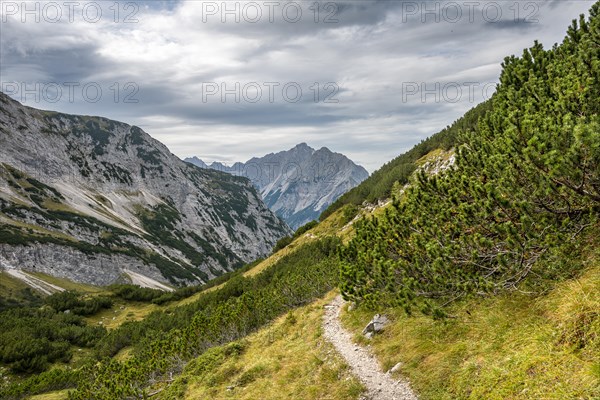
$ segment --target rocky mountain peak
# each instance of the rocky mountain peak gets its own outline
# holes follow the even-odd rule
[[[213,163],[208,167],[239,176],[244,176],[250,179],[260,192],[267,205],[291,227],[295,229],[313,220],[317,219],[320,213],[344,193],[357,185],[368,177],[368,172],[362,167],[357,165],[342,154],[333,152],[326,147],[316,150],[305,143],[301,143],[288,150],[268,154],[262,157],[254,157],[244,163],[235,163],[231,168],[219,163]],[[201,167],[206,164],[194,156],[185,160]]]

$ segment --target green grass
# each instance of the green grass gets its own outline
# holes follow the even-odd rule
[[[21,229],[25,231],[31,232],[31,234],[52,236],[60,239],[74,241],[76,240],[73,237],[62,232],[49,230],[37,225],[26,223],[10,217],[0,212],[0,221],[4,224],[10,225]]]
[[[404,364],[400,372],[409,378],[422,399],[600,399],[600,264],[598,257],[580,278],[558,284],[551,292],[544,296],[536,297],[521,293],[513,293],[485,299],[466,301],[451,307],[452,318],[438,322],[424,316],[407,316],[397,309],[385,310],[393,322],[382,335],[376,336],[370,344],[386,371],[400,361]],[[358,341],[367,342],[359,334],[374,313],[359,309],[343,313],[343,321],[356,335]]]
[[[323,339],[321,325],[323,306],[332,299],[333,294],[329,294],[325,299],[317,301],[308,306],[302,307],[278,319],[274,323],[241,341],[209,350],[198,358],[190,362],[182,374],[163,392],[158,395],[157,399],[205,399],[268,400],[282,399],[306,400],[317,399],[344,400],[357,399],[364,390],[359,381],[351,375],[349,369],[335,352],[332,346]]]
[[[151,303],[136,302],[130,301],[126,301],[115,299],[113,307],[109,309],[101,311],[91,316],[86,318],[87,322],[91,325],[101,325],[108,329],[114,329],[126,322],[135,321],[139,321],[143,319],[152,312],[161,309],[161,307]]]
[[[7,308],[34,303],[41,303],[41,295],[23,282],[5,272],[0,272],[0,310]]]
[[[425,164],[430,163],[447,162],[451,156],[456,153],[452,150],[437,149],[430,152],[414,162],[417,167],[423,167]]]
[[[59,391],[53,392],[36,395],[29,398],[29,400],[63,400],[68,398],[68,394],[69,390],[61,390]]]
[[[30,287],[24,283],[20,280],[12,276],[5,272],[0,272],[0,296],[9,296],[14,294],[24,289]]]

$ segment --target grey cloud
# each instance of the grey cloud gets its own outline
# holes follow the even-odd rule
[[[366,26],[375,25],[385,20],[390,10],[398,9],[404,0],[395,1],[379,0],[350,0],[336,1],[326,0],[304,1],[282,0],[278,1],[256,1],[251,3],[258,5],[259,15],[252,9],[244,9],[244,3],[240,1],[232,1],[225,8],[220,1],[208,2],[214,4],[214,8],[204,9],[200,19],[196,21],[199,25],[205,25],[214,31],[232,33],[242,32],[246,35],[255,36],[268,34],[274,37],[285,37],[303,35],[311,35],[319,31],[337,29],[354,26]],[[236,10],[237,4],[237,11],[227,15],[226,10]],[[223,23],[224,20],[232,23]],[[180,5],[185,4],[183,0]]]
[[[315,23],[310,17],[293,24],[278,19],[275,23],[247,24],[202,23],[185,15],[192,3],[169,2],[139,2],[139,23],[131,25],[116,24],[48,25],[2,24],[1,81],[98,82],[104,90],[104,97],[95,104],[86,101],[28,104],[35,107],[74,113],[101,115],[138,125],[162,141],[181,157],[197,155],[206,160],[235,161],[287,148],[304,141],[315,147],[325,146],[344,153],[372,170],[452,122],[483,98],[481,92],[472,100],[462,98],[456,103],[440,99],[422,98],[420,94],[403,99],[403,84],[409,82],[428,85],[475,81],[483,84],[496,81],[502,59],[507,55],[519,54],[537,38],[549,46],[562,38],[570,21],[594,2],[543,2],[540,7],[539,24],[523,23],[524,15],[513,20],[509,16],[494,24],[479,17],[471,23],[464,18],[456,23],[422,23],[419,15],[405,16],[407,1],[337,1],[336,24]],[[305,93],[299,103],[286,103],[279,94],[274,104],[264,100],[254,104],[229,100],[223,104],[216,98],[203,102],[201,89],[203,82],[231,83],[298,82]],[[340,88],[338,104],[314,103],[309,87],[314,83],[336,82]],[[129,82],[137,84],[136,103],[123,103],[123,85]],[[110,88],[115,82],[121,86],[119,101],[114,101]],[[302,2],[307,8],[313,2]]]
[[[503,29],[514,30],[516,29],[524,31],[527,30],[536,30],[538,27],[536,22],[532,22],[522,18],[520,19],[504,20],[496,22],[487,22],[487,26],[498,29]]]

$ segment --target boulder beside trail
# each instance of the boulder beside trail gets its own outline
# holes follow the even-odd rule
[[[389,322],[389,319],[384,315],[376,314],[370,322],[365,327],[362,332],[363,335],[368,335],[369,339],[374,333],[380,333]]]

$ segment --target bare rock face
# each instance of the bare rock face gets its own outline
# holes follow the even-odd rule
[[[342,154],[332,152],[325,147],[318,150],[313,149],[304,142],[289,150],[270,154],[263,157],[250,159],[245,163],[236,163],[232,166],[226,166],[220,163],[213,163],[208,165],[196,157],[189,158],[185,160],[202,168],[209,168],[229,173],[238,176],[244,176],[250,179],[261,194],[267,206],[286,222],[294,230],[307,223],[318,218],[321,213],[340,196],[356,186],[368,177],[368,172],[362,167],[356,164]]]
[[[2,268],[25,268],[92,284],[108,284],[118,279],[124,270],[132,270],[156,280],[176,285],[199,283],[269,253],[278,239],[290,233],[287,225],[268,209],[248,179],[212,170],[198,168],[177,158],[162,144],[137,127],[99,117],[77,116],[38,110],[24,106],[0,92],[0,259]]]

